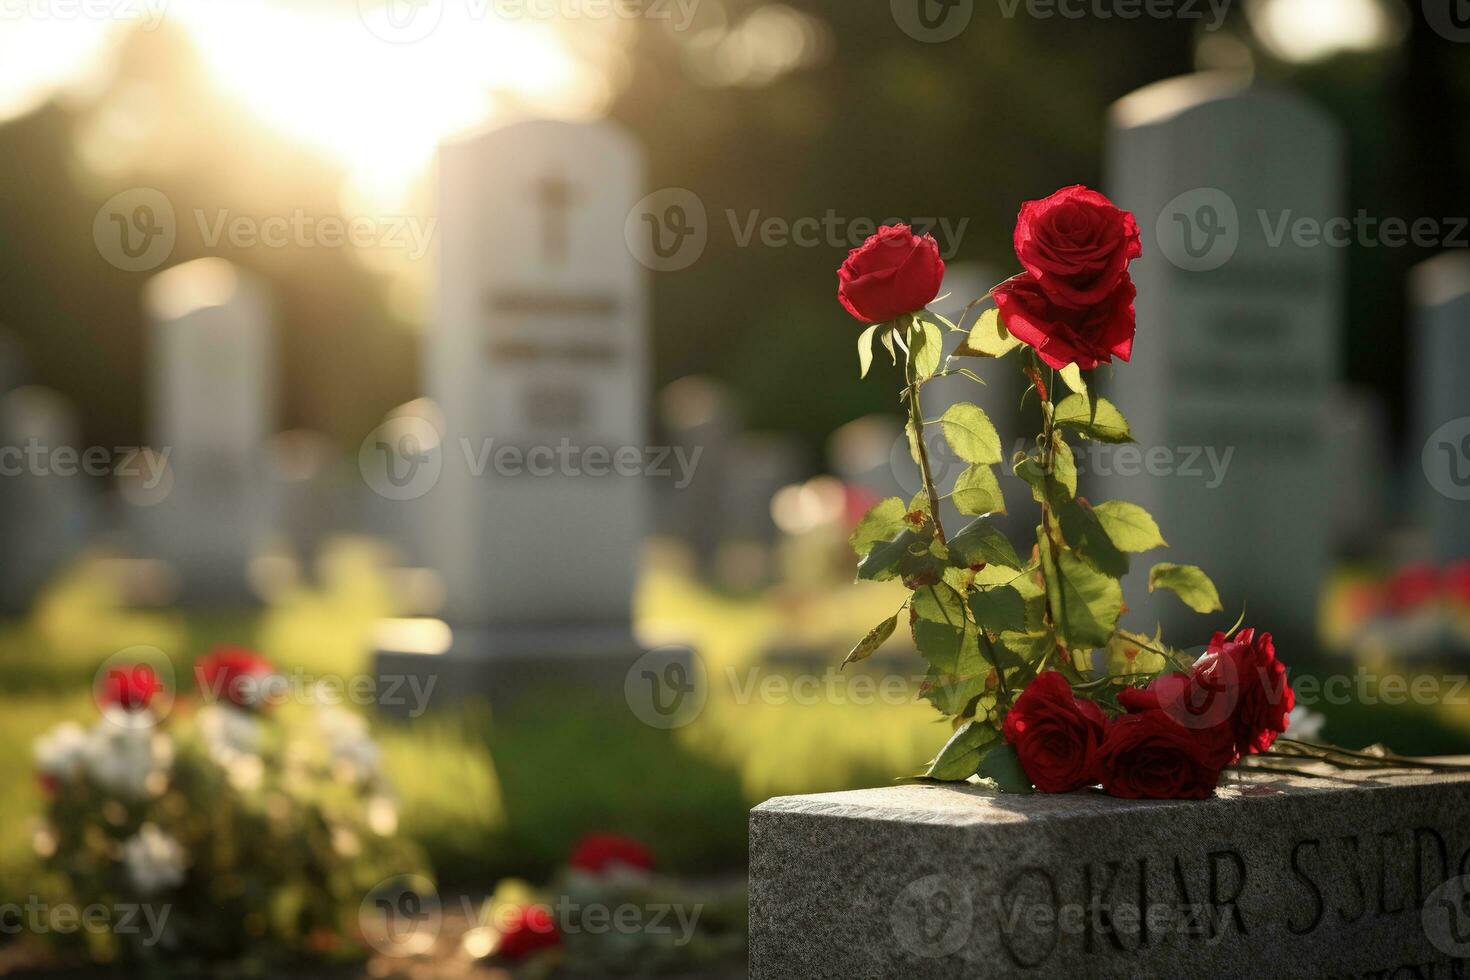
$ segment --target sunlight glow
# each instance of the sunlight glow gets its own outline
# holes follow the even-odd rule
[[[1406,30],[1403,10],[1382,0],[1250,0],[1246,8],[1252,30],[1271,53],[1284,60],[1301,63],[1321,60],[1341,52],[1364,52],[1385,48],[1400,42]]]

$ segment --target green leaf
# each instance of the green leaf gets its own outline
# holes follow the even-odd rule
[[[1143,508],[1127,501],[1109,501],[1096,505],[1092,510],[1114,545],[1122,551],[1140,553],[1167,545],[1154,518]]]
[[[932,377],[938,369],[943,356],[943,336],[939,327],[931,322],[924,320],[916,320],[910,341],[911,347],[910,355],[918,378],[924,380]]]
[[[1121,612],[1123,596],[1120,581],[1100,572],[1068,549],[1057,555],[1055,567],[1059,586],[1058,626],[1063,644],[1071,651],[1104,647],[1115,630]]]
[[[966,402],[961,402],[949,407],[940,420],[946,440],[960,459],[973,464],[996,464],[1002,461],[1001,441],[993,423],[979,406]]]
[[[1057,648],[1056,636],[1049,630],[1025,630],[1005,631],[999,638],[1002,645],[1024,663],[1034,665],[1039,664]]]
[[[934,582],[942,577],[947,563],[934,557],[930,550],[930,538],[911,530],[906,530],[894,540],[877,544],[859,564],[857,578],[862,581],[885,581],[901,576],[931,577]]]
[[[1003,326],[997,309],[992,308],[983,312],[970,331],[967,340],[957,349],[956,354],[969,356],[1000,357],[1019,346],[1021,342],[1016,338]]]
[[[972,522],[949,540],[949,548],[952,562],[967,568],[976,564],[997,565],[1018,570],[1024,566],[1007,537],[986,519],[981,518]]]
[[[1169,668],[1169,661],[1162,655],[1147,648],[1159,646],[1143,635],[1119,630],[1110,641],[1106,649],[1106,665],[1110,674],[1158,674]]]
[[[1127,574],[1129,567],[1128,557],[1114,545],[1099,520],[1089,508],[1077,500],[1067,500],[1057,505],[1058,518],[1063,537],[1075,552],[1101,573],[1114,578],[1120,578]]]
[[[956,480],[951,500],[962,515],[1005,514],[1006,510],[1003,495],[996,477],[990,466],[977,463],[964,471]]]
[[[984,757],[986,750],[999,740],[999,731],[982,721],[972,720],[956,731],[931,763],[925,776],[932,779],[947,781],[963,781],[974,775]]]
[[[1002,743],[995,746],[984,757],[977,770],[979,776],[993,780],[1003,792],[1015,794],[1029,794],[1034,792],[1032,784],[1025,772],[1013,747],[1008,743]]]
[[[1073,392],[1086,398],[1087,392],[1087,386],[1082,376],[1080,367],[1074,362],[1061,369],[1059,373],[1067,387]]]
[[[920,455],[920,436],[918,428],[911,419],[905,426],[905,434],[906,434],[911,458],[916,466],[921,466]]]
[[[843,662],[842,667],[866,659],[878,650],[892,635],[895,631],[897,623],[897,613],[890,617],[870,630],[855,646]]]
[[[1149,579],[1150,594],[1160,587],[1173,592],[1189,607],[1199,613],[1222,612],[1223,608],[1216,587],[1203,570],[1196,566],[1165,563],[1158,563],[1151,569]]]
[[[880,335],[880,340],[884,347],[890,355],[893,365],[897,366],[897,352],[895,346],[895,341],[898,331],[896,326],[892,328],[884,331]]]
[[[1060,436],[1059,430],[1054,437],[1052,460],[1052,476],[1058,486],[1066,490],[1066,497],[1076,497],[1078,477],[1074,455],[1070,447]]]
[[[953,628],[964,628],[967,622],[964,599],[959,593],[946,585],[936,584],[915,590],[911,603],[911,609],[916,620],[924,620],[946,625]]]
[[[850,547],[861,558],[867,556],[876,543],[889,541],[906,527],[906,511],[903,501],[895,496],[881,501],[868,511],[851,534],[849,540]]]
[[[1102,397],[1092,400],[1083,395],[1075,394],[1069,396],[1056,406],[1054,418],[1056,424],[1073,428],[1085,437],[1108,443],[1128,443],[1133,441],[1127,422],[1115,406]]]
[[[996,636],[1008,631],[1020,631],[1025,629],[1025,601],[1015,589],[1003,586],[974,592],[968,598],[969,605],[979,626],[989,634]]]
[[[965,676],[946,674],[931,668],[927,673],[919,695],[947,718],[960,715],[974,699],[986,693],[990,666],[986,664],[982,673]]]
[[[873,357],[872,340],[882,324],[873,324],[866,328],[859,337],[858,344],[858,351],[860,363],[860,378],[866,378],[872,365]]]

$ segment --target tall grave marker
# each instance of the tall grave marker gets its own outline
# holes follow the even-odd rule
[[[1130,420],[1138,445],[1102,450],[1087,446],[1088,496],[1132,500],[1154,512],[1172,546],[1163,560],[1207,565],[1231,617],[1246,603],[1252,621],[1302,640],[1313,636],[1317,591],[1328,565],[1332,484],[1353,475],[1331,472],[1327,442],[1326,405],[1339,373],[1344,250],[1295,234],[1300,222],[1321,224],[1342,214],[1342,139],[1325,113],[1288,91],[1251,86],[1232,75],[1204,74],[1160,82],[1124,98],[1113,107],[1108,192],[1118,205],[1135,213],[1143,236],[1143,257],[1132,267],[1138,290],[1138,332],[1131,365],[1098,373],[1100,385]],[[1207,624],[1175,604],[1159,602],[1135,626],[1152,630],[1154,616],[1203,643]],[[1147,562],[1138,562],[1127,586],[1134,597],[1146,594]]]
[[[276,401],[272,299],[266,286],[248,272],[222,259],[205,257],[154,275],[145,289],[145,309],[150,325],[151,402],[148,409],[152,449],[166,456],[172,486],[162,501],[139,512],[147,544],[176,566],[186,603],[233,606],[255,601],[249,582],[250,564],[266,544],[273,525],[265,447],[274,427]]]
[[[1470,558],[1470,381],[1470,256],[1447,252],[1416,267],[1411,284],[1416,326],[1410,360],[1413,377],[1415,438],[1410,447],[1410,485],[1420,489],[1415,498],[1426,527],[1433,555],[1439,562]]]
[[[441,146],[438,163],[439,233],[438,273],[426,355],[426,392],[441,412],[442,474],[425,496],[425,556],[444,578],[446,631],[426,621],[419,624],[429,643],[417,648],[405,623],[394,626],[380,650],[380,674],[432,670],[449,696],[472,689],[504,704],[536,682],[562,683],[597,674],[620,680],[637,653],[630,629],[633,591],[645,524],[648,360],[646,277],[625,242],[624,227],[643,187],[642,155],[630,136],[617,125],[532,121],[494,130]]]

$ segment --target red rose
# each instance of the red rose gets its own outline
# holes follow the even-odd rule
[[[1056,671],[1047,671],[1037,676],[1025,689],[1005,716],[1004,735],[1012,745],[1027,776],[1039,791],[1055,793],[1075,790],[1096,783],[1095,756],[1103,737],[1106,719],[1098,705],[1088,700],[1076,698],[1066,677]]]
[[[1106,196],[1080,185],[1059,190],[1044,200],[1024,203],[1014,233],[1014,248],[1022,265],[1053,304],[1082,311],[1102,304],[1115,292],[1127,273],[1128,263],[1142,255],[1139,229],[1133,215],[1116,207]]]
[[[1210,797],[1218,783],[1222,766],[1217,765],[1222,743],[1218,729],[1191,730],[1174,721],[1166,711],[1155,709],[1122,716],[1111,723],[1097,755],[1100,779],[1106,792],[1116,797],[1169,799]]]
[[[205,700],[212,703],[222,698],[238,707],[247,708],[260,706],[265,701],[264,680],[276,672],[269,660],[242,646],[218,646],[194,664],[196,679]]]
[[[134,664],[124,667],[110,667],[102,680],[100,700],[103,707],[115,706],[129,712],[147,709],[154,696],[163,689],[162,683],[149,664]]]
[[[1186,731],[1199,733],[1202,747],[1213,750],[1208,760],[1215,768],[1222,769],[1236,762],[1239,754],[1235,746],[1234,721],[1238,697],[1237,685],[1229,683],[1219,670],[1207,674],[1193,673],[1172,673],[1155,678],[1145,689],[1123,689],[1118,696],[1119,704],[1130,714],[1160,711]]]
[[[500,956],[509,960],[521,959],[537,951],[558,946],[562,939],[549,909],[542,905],[527,905],[507,908],[500,912],[500,941],[495,951]]]
[[[1081,369],[1090,370],[1116,356],[1127,362],[1130,358],[1136,324],[1134,301],[1136,290],[1130,278],[1126,276],[1094,305],[1081,309],[1059,305],[1032,274],[1024,273],[1001,284],[992,291],[1003,324],[1010,333],[1035,349],[1043,361],[1057,370],[1075,362]]]
[[[594,874],[602,874],[614,866],[620,865],[649,872],[654,868],[654,859],[650,851],[639,841],[621,835],[605,833],[596,833],[584,836],[574,848],[568,862],[570,867]]]
[[[839,299],[848,312],[863,323],[882,323],[922,309],[939,294],[945,267],[933,236],[915,236],[907,225],[883,226],[860,247],[851,251],[839,270]]]
[[[1194,666],[1194,675],[1217,690],[1230,692],[1225,699],[1233,703],[1231,723],[1235,748],[1240,753],[1259,753],[1265,751],[1288,726],[1288,717],[1295,703],[1295,694],[1287,682],[1285,666],[1276,658],[1272,636],[1268,633],[1258,633],[1253,629],[1243,629],[1230,641],[1221,632],[1214,635],[1206,653]]]

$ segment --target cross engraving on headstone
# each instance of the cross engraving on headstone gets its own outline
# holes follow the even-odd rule
[[[571,206],[576,196],[571,185],[561,176],[549,176],[537,183],[538,198],[541,208],[542,248],[544,258],[563,263],[568,257],[568,230]]]

